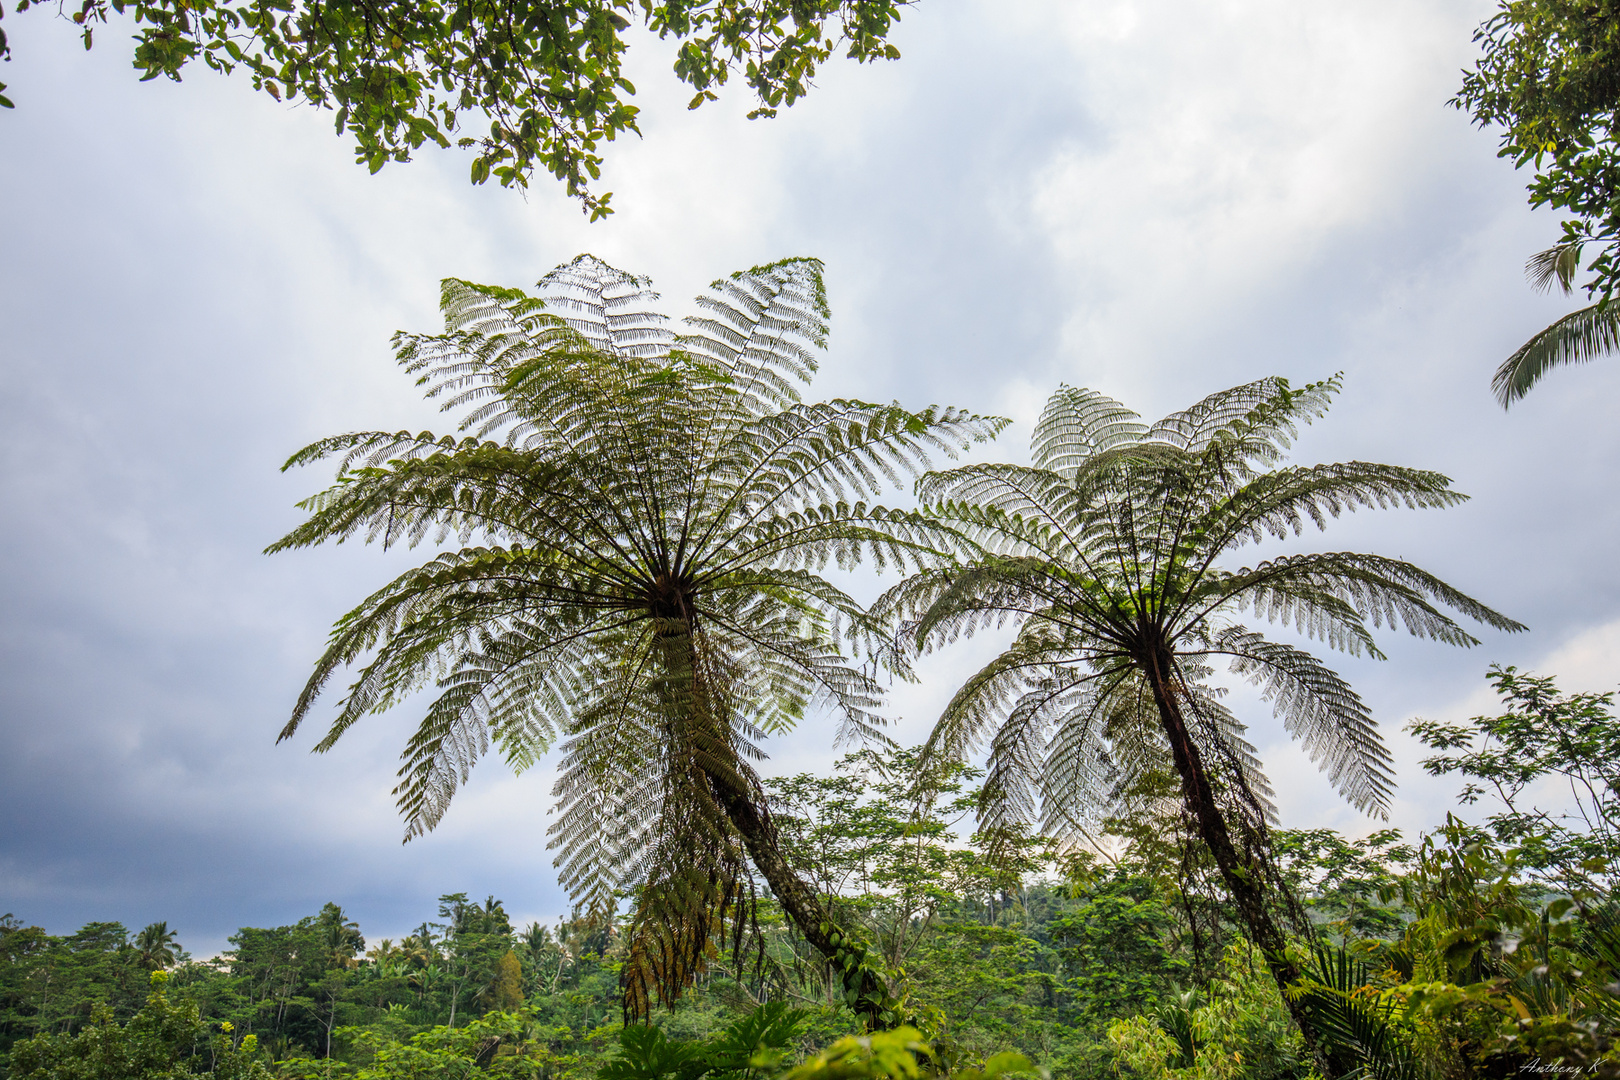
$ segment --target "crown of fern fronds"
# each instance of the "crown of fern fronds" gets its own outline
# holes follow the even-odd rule
[[[1033,433],[1033,466],[976,465],[925,475],[917,485],[927,513],[968,537],[984,554],[968,565],[932,568],[892,589],[880,606],[926,648],[1013,618],[1020,628],[1012,647],[968,680],[946,709],[929,742],[929,752],[957,757],[988,746],[985,827],[1039,818],[1050,831],[1106,817],[1139,773],[1170,768],[1169,749],[1145,674],[1160,652],[1200,745],[1221,772],[1229,809],[1241,809],[1259,829],[1270,814],[1269,789],[1244,729],[1207,682],[1217,662],[1253,681],[1338,791],[1359,809],[1384,814],[1392,784],[1389,756],[1369,711],[1347,683],[1304,650],[1268,640],[1234,621],[1244,611],[1350,653],[1380,656],[1370,631],[1386,624],[1454,645],[1476,642],[1440,608],[1447,607],[1496,628],[1521,627],[1413,565],[1373,555],[1342,553],[1287,555],[1232,570],[1222,564],[1232,552],[1265,538],[1288,538],[1357,507],[1447,507],[1463,500],[1438,473],[1360,462],[1304,467],[1281,464],[1298,427],[1324,414],[1339,385],[1338,377],[1296,389],[1275,377],[1236,387],[1151,424],[1097,391],[1064,387],[1052,396]]]
[[[318,750],[328,749],[362,716],[391,708],[422,689],[433,696],[406,746],[395,792],[409,838],[436,826],[475,762],[493,746],[519,771],[561,745],[552,841],[566,888],[586,908],[605,911],[627,889],[639,898],[626,970],[628,1006],[642,1011],[652,990],[667,1000],[695,975],[717,926],[738,909],[745,853],[757,863],[774,841],[754,762],[763,737],[789,728],[818,702],[831,706],[846,736],[875,732],[880,686],[858,660],[895,659],[885,628],[821,573],[828,565],[913,569],[956,551],[961,536],[933,518],[875,503],[885,491],[1001,428],[1003,421],[945,408],[917,410],[853,400],[801,401],[828,331],[821,263],[794,258],[718,279],[679,328],[656,311],[648,282],[585,255],[544,277],[534,293],[447,279],[442,288],[443,334],[395,336],[398,361],[458,422],[457,434],[362,432],[320,441],[292,456],[288,466],[335,458],[337,482],[302,504],[309,517],[270,551],[356,538],[388,544],[459,543],[382,587],[339,621],[281,737],[291,737],[339,668],[359,667]]]

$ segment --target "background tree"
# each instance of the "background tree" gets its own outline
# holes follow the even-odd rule
[[[1353,842],[1328,829],[1296,830],[1273,830],[1274,851],[1285,879],[1319,925],[1337,935],[1343,945],[1353,940],[1398,938],[1404,926],[1404,915],[1393,895],[1401,874],[1409,868],[1415,853],[1396,829],[1379,829]]]
[[[514,5],[475,0],[389,0],[380,4],[350,0],[56,0],[57,12],[70,16],[90,49],[96,25],[128,14],[136,29],[134,63],[145,81],[162,76],[178,81],[185,66],[198,59],[219,73],[244,69],[255,88],[279,100],[300,101],[335,112],[336,128],[355,137],[357,160],[375,173],[390,161],[405,161],[426,143],[475,149],[471,179],[525,187],[536,168],[554,175],[594,218],[609,214],[610,195],[591,192],[602,163],[599,145],[638,130],[633,86],[621,70],[633,21],[676,45],[675,75],[696,91],[690,107],[697,108],[734,74],[740,74],[759,98],[751,117],[772,115],[808,92],[817,68],[839,50],[858,62],[899,57],[887,38],[907,0],[534,0]],[[4,29],[0,27],[0,58],[10,57]],[[16,10],[47,5],[43,0],[21,0]],[[0,107],[13,105],[0,82]]]
[[[890,970],[902,969],[944,912],[968,896],[981,898],[1001,884],[972,849],[961,845],[952,827],[971,813],[972,795],[966,788],[975,774],[956,762],[919,780],[917,748],[865,748],[838,760],[830,777],[806,773],[765,780],[786,858],[842,925],[856,927],[876,946]]]
[[[448,1026],[455,1027],[457,1014],[464,1001],[486,1001],[503,978],[502,959],[512,952],[513,929],[500,901],[490,895],[482,905],[468,900],[465,892],[440,896],[439,915],[447,920],[443,926],[442,952],[446,986],[451,999]]]
[[[1427,747],[1440,752],[1421,762],[1430,775],[1459,774],[1467,780],[1459,798],[1464,805],[1475,805],[1482,795],[1491,794],[1500,807],[1485,822],[1497,843],[1516,849],[1520,864],[1557,889],[1612,894],[1620,866],[1620,724],[1615,723],[1613,692],[1561,695],[1554,680],[1493,664],[1488,677],[1505,710],[1495,717],[1477,716],[1460,725],[1414,720],[1408,727]],[[1560,812],[1532,805],[1529,800],[1550,778],[1560,781],[1568,794],[1567,809]]]
[[[1171,931],[1171,914],[1164,901],[1164,895],[1151,878],[1125,873],[1099,875],[1078,891],[1079,902],[1072,911],[1051,922],[1049,931],[1080,1009],[1091,1018],[1108,1020],[1149,1009],[1174,986],[1185,983],[1190,972],[1189,956],[1174,954],[1168,947]]]
[[[116,1023],[109,1007],[99,1005],[89,1026],[74,1035],[43,1034],[15,1045],[10,1063],[15,1075],[33,1080],[171,1080],[198,1075],[210,1075],[220,1080],[271,1080],[270,1075],[255,1057],[256,1043],[250,1035],[240,1045],[226,1033],[211,1038],[194,1002],[171,1001],[166,991],[167,972],[151,972],[152,989],[143,1007],[123,1025]]]
[[[1149,770],[1170,770],[1180,779],[1180,798],[1216,864],[1245,929],[1282,987],[1298,978],[1283,931],[1287,894],[1267,855],[1268,788],[1243,728],[1207,682],[1218,661],[1254,683],[1339,792],[1357,807],[1382,816],[1392,781],[1387,753],[1370,712],[1346,682],[1305,650],[1265,639],[1234,620],[1245,609],[1352,654],[1380,655],[1368,625],[1403,624],[1410,633],[1459,646],[1477,643],[1435,605],[1449,606],[1495,628],[1522,628],[1413,565],[1373,555],[1340,553],[1281,555],[1235,570],[1219,565],[1224,556],[1269,537],[1281,540],[1348,510],[1373,506],[1444,507],[1463,500],[1438,473],[1363,463],[1277,468],[1298,425],[1324,413],[1338,378],[1292,390],[1284,379],[1267,379],[1221,392],[1149,426],[1117,402],[1093,391],[1064,388],[1052,396],[1034,431],[1032,467],[986,464],[926,475],[918,484],[925,512],[971,537],[984,551],[971,565],[933,568],[892,589],[883,603],[921,647],[1015,619],[1019,632],[1011,647],[970,678],[947,706],[924,749],[928,758],[958,759],[989,742],[981,815],[986,830],[1010,830],[1039,815],[1053,835],[1069,835],[1115,806]]]
[[[150,970],[166,968],[175,963],[181,951],[178,945],[177,933],[168,929],[166,922],[151,923],[137,934],[133,943],[135,949],[139,952],[142,965]]]
[[[516,769],[528,768],[557,739],[565,740],[553,837],[566,886],[589,911],[610,912],[622,889],[636,895],[624,973],[627,1011],[644,1014],[652,993],[671,1001],[701,970],[719,925],[746,917],[750,861],[807,940],[841,969],[850,1002],[874,1021],[893,1022],[892,1005],[863,947],[836,927],[815,894],[783,861],[765,794],[752,765],[761,738],[793,726],[816,700],[827,703],[850,736],[874,730],[879,684],[839,654],[844,643],[881,660],[883,629],[820,572],[828,563],[912,566],[941,556],[951,533],[932,520],[863,501],[925,466],[930,450],[952,453],[995,432],[1003,422],[949,409],[911,410],[850,400],[803,404],[798,391],[814,372],[828,317],[820,263],[796,258],[717,280],[680,336],[648,309],[648,284],[585,255],[542,279],[539,296],[447,279],[443,292],[446,334],[395,338],[401,362],[464,417],[464,438],[369,432],[323,440],[294,455],[288,466],[338,457],[338,483],[303,504],[310,519],[271,547],[272,552],[359,536],[386,544],[478,535],[488,545],[449,550],[379,590],[340,620],[281,738],[294,735],[332,674],[370,654],[317,750],[329,750],[352,724],[432,682],[438,692],[406,747],[397,796],[411,836],[434,826],[475,760],[493,743]]]
[[[314,926],[321,944],[327,952],[329,966],[352,968],[357,964],[356,958],[365,948],[365,938],[361,933],[357,922],[349,918],[339,905],[328,902],[314,919]]]
[[[16,1031],[70,1033],[85,1026],[95,1005],[105,1004],[119,1020],[133,1015],[145,998],[149,970],[140,963],[139,953],[129,944],[129,934],[121,922],[89,922],[71,935],[58,939],[36,937],[30,928],[14,928],[23,932],[12,940],[21,946],[24,965],[16,984],[21,1010],[28,1019]]]
[[[1620,7],[1606,0],[1505,0],[1474,35],[1483,50],[1451,104],[1467,111],[1479,126],[1500,128],[1499,156],[1511,158],[1517,168],[1532,167],[1531,207],[1547,206],[1566,215],[1558,243],[1530,258],[1526,271],[1540,289],[1556,284],[1569,295],[1583,266],[1589,275],[1580,286],[1595,303],[1560,319],[1534,336],[1499,367],[1492,384],[1504,408],[1520,398],[1554,366],[1588,361],[1620,346],[1620,322],[1610,302],[1620,278],[1620,143],[1616,142],[1616,110],[1620,108]]]

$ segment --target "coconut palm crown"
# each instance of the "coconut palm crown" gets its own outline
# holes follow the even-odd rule
[[[1346,681],[1304,649],[1268,639],[1237,621],[1245,612],[1353,654],[1381,656],[1371,631],[1385,624],[1456,646],[1477,643],[1442,608],[1506,631],[1523,628],[1413,565],[1371,554],[1293,553],[1230,569],[1225,558],[1268,537],[1285,540],[1346,511],[1367,507],[1446,507],[1465,499],[1437,473],[1359,462],[1304,467],[1280,465],[1298,425],[1322,415],[1339,386],[1338,377],[1296,389],[1273,377],[1219,393],[1153,424],[1096,391],[1064,387],[1052,396],[1034,431],[1033,465],[979,464],[926,475],[917,485],[926,512],[973,539],[982,553],[963,566],[940,565],[896,585],[879,604],[923,649],[1010,619],[1019,627],[1011,646],[968,680],[946,707],[927,744],[926,754],[958,758],[989,746],[981,822],[992,834],[1039,816],[1052,833],[1073,835],[1112,810],[1153,770],[1178,777],[1183,814],[1211,851],[1249,932],[1281,982],[1293,981],[1264,852],[1268,790],[1251,746],[1209,679],[1218,664],[1253,682],[1338,791],[1359,809],[1384,814],[1393,782],[1389,757],[1370,712]]]
[[[405,748],[396,795],[411,837],[435,826],[476,760],[493,745],[519,771],[561,744],[552,840],[565,884],[583,907],[604,912],[626,890],[637,898],[623,978],[628,1013],[644,1016],[652,993],[672,1000],[700,969],[721,926],[747,908],[751,861],[808,940],[843,969],[849,999],[875,1023],[894,1023],[882,982],[783,859],[753,762],[764,737],[787,730],[818,702],[831,708],[846,735],[874,729],[886,632],[822,573],[829,564],[911,568],[945,553],[952,534],[925,516],[868,503],[882,491],[927,469],[931,452],[953,453],[995,433],[1003,422],[950,409],[913,410],[852,400],[800,401],[828,331],[821,263],[791,258],[715,281],[680,334],[651,309],[649,284],[585,255],[542,279],[537,295],[450,279],[443,283],[444,334],[395,336],[399,362],[461,419],[461,437],[371,432],[324,439],[293,456],[288,466],[337,457],[338,482],[303,504],[309,519],[270,548],[275,551],[358,537],[387,544],[457,539],[460,544],[390,582],[340,619],[281,737],[292,737],[337,669],[360,665],[317,751],[327,750],[362,716],[392,708],[423,688],[433,696]]]

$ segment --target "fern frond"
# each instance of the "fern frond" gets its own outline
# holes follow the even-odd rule
[[[1138,414],[1112,399],[1093,390],[1063,386],[1050,398],[1037,423],[1032,441],[1032,457],[1038,469],[1069,477],[1077,466],[1095,454],[1121,445],[1140,441],[1147,431]]]
[[[1403,625],[1410,634],[1464,647],[1479,643],[1434,605],[1440,603],[1493,628],[1515,633],[1527,628],[1411,564],[1374,555],[1350,553],[1323,553],[1277,558],[1212,582],[1211,591],[1239,610],[1247,606],[1275,621],[1292,622],[1298,630],[1355,653],[1363,646],[1380,657],[1362,621],[1369,619],[1374,627]]]
[[[1357,808],[1385,819],[1394,779],[1392,760],[1368,708],[1345,680],[1304,651],[1268,640],[1241,627],[1231,627],[1212,636],[1205,650],[1187,649],[1189,655],[1221,656],[1229,659],[1232,672],[1255,683],[1280,719],[1343,797]]]

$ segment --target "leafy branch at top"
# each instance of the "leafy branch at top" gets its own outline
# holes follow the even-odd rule
[[[601,144],[638,129],[634,86],[622,72],[627,33],[636,21],[677,46],[674,74],[697,91],[689,107],[698,107],[738,73],[760,100],[750,117],[769,116],[807,94],[818,68],[839,51],[858,63],[900,56],[887,38],[909,0],[462,0],[84,0],[75,7],[58,0],[58,12],[79,27],[85,49],[92,47],[95,29],[115,14],[132,16],[136,29],[133,62],[145,81],[163,77],[179,81],[186,65],[198,59],[221,74],[244,69],[254,86],[277,100],[302,101],[334,112],[336,131],[354,136],[357,161],[375,173],[390,161],[404,162],[425,144],[472,149],[471,182],[525,187],[536,170],[552,174],[595,220],[610,213],[610,194],[593,191],[603,163]],[[0,27],[0,58],[11,55],[4,30]],[[0,83],[0,107],[12,108],[4,83]],[[18,13],[40,2],[19,0]]]

